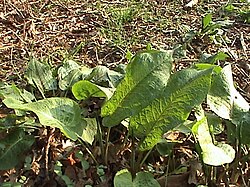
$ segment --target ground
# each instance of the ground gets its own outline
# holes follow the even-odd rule
[[[202,18],[210,12],[214,21],[223,21],[228,20],[229,25],[222,28],[223,33],[217,35],[216,41],[212,41],[206,36],[193,38],[186,46],[186,56],[175,62],[176,70],[189,66],[199,61],[200,57],[205,54],[214,54],[221,51],[227,54],[228,58],[220,63],[229,63],[232,67],[236,87],[247,101],[250,102],[250,83],[249,76],[250,66],[249,62],[250,50],[250,34],[249,18],[244,17],[243,12],[249,11],[249,2],[233,1],[234,10],[228,10],[228,1],[202,0],[192,6],[186,6],[189,2],[184,0],[172,1],[155,0],[139,1],[131,0],[127,1],[57,0],[44,0],[40,1],[30,0],[5,0],[0,5],[0,78],[1,82],[14,83],[24,89],[27,85],[24,75],[29,59],[35,57],[55,67],[60,66],[63,60],[68,57],[76,60],[78,64],[92,67],[103,65],[112,69],[118,64],[127,64],[126,55],[128,51],[135,53],[145,48],[149,44],[155,49],[168,50],[173,49],[179,44],[183,44],[191,31],[202,32]],[[22,167],[8,171],[2,171],[0,182],[15,180],[22,175],[30,179],[26,186],[31,186],[35,184],[39,186],[65,186],[56,174],[51,174],[50,170],[59,154],[64,150],[65,141],[57,130],[52,129],[41,129],[38,133],[39,138],[34,147],[33,155],[37,168],[33,165],[31,171],[23,171]],[[99,177],[93,174],[96,168],[90,168],[86,173],[71,163],[64,163],[64,174],[75,180],[78,187],[87,184],[95,186],[109,186],[115,171],[119,169],[112,157],[110,166],[106,171],[107,181],[95,180]],[[1,101],[0,118],[12,111],[5,108]],[[119,161],[126,161],[126,148],[120,155]],[[117,136],[123,136],[119,132],[124,129],[117,129]],[[119,142],[111,149],[119,149]],[[187,146],[192,146],[191,141],[186,140]],[[184,151],[176,153],[180,158]],[[167,164],[161,161],[153,161],[156,163]],[[183,138],[178,133],[177,138]],[[75,161],[68,159],[64,162]],[[98,150],[95,151],[98,158]]]

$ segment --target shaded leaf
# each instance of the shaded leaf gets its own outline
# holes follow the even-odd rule
[[[65,90],[68,89],[75,83],[81,79],[85,77],[90,73],[91,73],[92,69],[90,69],[86,67],[80,67],[75,61],[71,60],[66,60],[68,61],[63,62],[63,66],[62,66],[58,69],[59,87],[61,90]]]
[[[57,82],[55,78],[53,76],[51,68],[48,64],[42,63],[35,59],[36,58],[31,58],[29,62],[27,70],[25,75],[27,79],[29,84],[34,85],[32,86],[37,87],[41,94],[44,96],[44,91],[51,90],[56,90],[57,88]]]
[[[81,114],[82,110],[75,101],[67,98],[60,98],[54,97],[56,98],[51,98],[45,99],[30,103],[24,104],[17,100],[11,98],[7,98],[3,101],[6,106],[10,108],[34,112],[38,117],[41,124],[45,126],[49,126],[59,128],[64,135],[73,140],[76,140],[81,134],[79,136],[79,132],[82,133],[85,126],[85,121],[81,118]]]
[[[151,101],[161,93],[164,87],[167,83],[168,79],[170,75],[172,64],[172,56],[170,52],[152,51],[148,51],[142,52],[136,55],[127,66],[126,73],[125,77],[117,87],[116,91],[112,97],[102,108],[101,115],[105,117],[103,121],[105,126],[109,126],[109,127],[117,125],[123,120],[128,117],[137,113],[143,108],[148,105]]]
[[[13,168],[23,159],[24,159],[24,154],[26,151],[30,149],[30,148],[34,142],[34,137],[29,135],[25,135],[24,131],[20,129],[16,129],[18,130],[11,131],[4,139],[0,140],[0,170],[5,170]]]
[[[173,128],[183,123],[187,119],[189,114],[194,106],[199,105],[205,98],[208,92],[210,86],[212,69],[202,71],[198,71],[193,69],[186,69],[176,73],[172,75],[163,93],[137,115],[131,117],[130,122],[130,132],[133,131],[134,135],[138,137],[142,138],[140,149],[143,150],[149,149],[156,145],[161,138],[164,133]]]
[[[100,86],[112,88],[115,88],[121,80],[122,79],[124,75],[118,72],[111,70],[104,66],[96,66],[92,71],[85,79]]]
[[[81,136],[82,140],[90,144],[92,144],[94,140],[95,136],[97,133],[97,123],[95,118],[85,118],[86,123],[86,127],[85,127]]]
[[[124,169],[119,171],[118,171],[115,176],[114,181],[114,187],[142,187],[140,186],[147,187],[160,187],[160,184],[154,179],[153,175],[147,172],[141,172],[137,173],[135,178],[133,182],[132,180],[132,176],[130,172],[126,169]]]

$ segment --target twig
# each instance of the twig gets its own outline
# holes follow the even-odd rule
[[[49,135],[46,147],[45,148],[45,165],[46,177],[48,181],[49,179],[49,168],[48,170],[49,166],[48,166],[49,164],[49,158],[48,160],[49,156],[49,153],[50,143],[53,136],[53,134],[55,130],[55,128],[52,128],[49,134]]]

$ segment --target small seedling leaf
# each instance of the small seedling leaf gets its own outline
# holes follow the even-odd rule
[[[211,23],[212,19],[212,13],[211,15],[210,13],[206,15],[202,20],[202,26],[203,30]]]
[[[82,135],[81,136],[82,140],[90,144],[92,144],[94,140],[94,138],[97,132],[97,123],[95,118],[85,118],[86,124],[87,124],[83,131]]]
[[[151,101],[161,93],[164,87],[167,83],[169,78],[172,67],[172,57],[171,52],[164,52],[152,50],[153,51],[145,51],[137,54],[131,61],[127,66],[126,73],[125,77],[117,87],[116,91],[112,97],[102,108],[101,115],[105,117],[103,121],[105,126],[111,127],[119,124],[123,120],[128,117],[137,113],[143,108],[148,105]]]

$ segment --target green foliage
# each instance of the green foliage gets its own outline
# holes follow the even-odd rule
[[[97,133],[97,123],[95,118],[85,118],[86,123],[86,127],[85,127],[81,136],[81,139],[90,144],[92,144]]]
[[[160,187],[160,184],[154,179],[153,175],[147,172],[141,172],[137,173],[135,178],[136,179],[132,180],[132,176],[130,172],[126,169],[123,169],[116,173],[114,180],[114,187],[151,187]]]
[[[214,145],[210,132],[206,117],[205,118],[204,114],[201,116],[197,118],[202,118],[193,126],[192,130],[193,132],[197,137],[198,141],[202,151],[202,154],[201,152],[203,162],[210,165],[217,166],[222,165],[226,163],[230,163],[234,160],[235,156],[235,152],[233,148],[229,145],[227,144],[219,143],[216,145]]]
[[[93,97],[102,98],[110,98],[112,95],[113,94],[111,89],[99,86],[90,82],[86,80],[81,80],[83,81],[79,81],[72,86],[72,92],[74,96],[77,100],[86,100]]]
[[[86,123],[81,117],[81,110],[78,104],[74,101],[70,99],[66,98],[58,98],[54,97],[56,98],[51,98],[40,100],[36,102],[28,103],[24,104],[19,101],[12,98],[7,98],[3,101],[6,106],[10,108],[27,111],[31,111],[35,113],[38,117],[41,124],[45,126],[55,127],[60,129],[63,134],[67,137],[73,140],[77,140],[78,136],[81,136]]]
[[[92,70],[86,67],[82,67],[78,65],[75,61],[71,60],[68,60],[64,61],[62,66],[58,69],[58,77],[59,81],[58,84],[60,89],[62,90],[66,90],[72,87],[73,84],[80,80],[82,79],[80,78],[86,77]]]
[[[213,80],[207,98],[207,102],[211,109],[213,111],[219,116],[225,119],[231,119],[231,112],[234,105],[235,104],[236,104],[241,108],[245,110],[249,110],[249,106],[248,104],[235,88],[234,85],[232,75],[231,66],[227,65],[218,73],[217,73],[213,76]]]
[[[167,85],[162,94],[146,107],[137,115],[132,117],[130,123],[130,131],[133,131],[134,134],[142,139],[140,149],[143,150],[150,149],[159,142],[163,134],[164,133],[173,128],[184,122],[187,118],[193,107],[200,104],[205,98],[208,92],[211,80],[212,69],[207,70],[203,71],[198,71],[190,69],[185,69],[187,70],[180,71],[172,75]]]
[[[205,29],[211,24],[212,20],[212,14],[207,14],[202,20],[202,29],[204,30]]]
[[[44,92],[47,91],[52,90],[56,90],[57,88],[57,83],[50,66],[48,64],[42,63],[35,59],[36,58],[31,58],[29,62],[27,71],[26,72],[26,77],[28,81],[28,83],[32,85],[38,89],[43,96],[44,98]]]
[[[33,136],[29,135],[25,135],[24,131],[21,129],[14,129],[7,134],[5,138],[0,140],[0,170],[7,170],[13,168],[21,161],[26,157],[24,155],[26,151],[30,149],[35,140]]]
[[[170,130],[181,128],[195,135],[201,152],[201,158],[205,164],[216,166],[232,162],[235,157],[235,151],[230,145],[215,141],[214,136],[223,131],[222,120],[229,120],[227,126],[231,143],[235,138],[244,144],[250,144],[249,131],[249,122],[250,118],[249,105],[234,87],[231,68],[229,64],[222,68],[216,65],[217,61],[227,59],[227,54],[220,52],[214,55],[203,55],[200,63],[194,65],[194,67],[171,73],[173,57],[178,58],[185,56],[183,46],[178,46],[172,51],[162,51],[152,50],[149,45],[150,50],[139,52],[133,58],[131,53],[126,54],[129,61],[128,66],[120,65],[115,71],[103,66],[98,66],[92,69],[79,66],[74,60],[65,60],[58,70],[58,83],[55,79],[49,66],[33,59],[30,62],[27,76],[29,83],[37,87],[39,91],[45,98],[45,91],[56,89],[57,83],[62,91],[71,89],[76,100],[84,100],[99,99],[104,102],[103,106],[98,106],[101,111],[101,115],[97,112],[95,118],[90,118],[87,112],[90,108],[85,108],[80,104],[69,98],[52,97],[36,101],[34,95],[27,91],[18,89],[15,85],[0,84],[0,96],[6,106],[16,110],[16,114],[25,115],[28,110],[36,114],[41,125],[57,128],[68,138],[74,141],[86,142],[87,147],[92,145],[94,141],[99,141],[102,156],[107,157],[110,132],[110,127],[118,125],[124,120],[128,121],[128,135],[132,136],[133,140],[139,140],[138,144],[132,145],[132,152],[150,150],[155,147],[161,155],[171,155],[174,142],[170,143],[163,139],[163,135]],[[8,155],[21,155],[30,148],[34,141],[34,137],[26,134],[24,130],[17,130],[17,115],[11,115],[0,121],[0,130],[10,130],[5,139],[0,140],[0,161],[7,163],[0,166],[5,170],[16,166],[22,157],[12,157]],[[158,182],[148,172],[140,172],[131,164],[131,174],[127,169],[119,171],[114,178],[114,186],[159,186]],[[97,173],[101,181],[106,180],[105,170],[106,166],[98,164],[92,153],[88,152],[97,165]],[[63,175],[61,169],[62,165],[58,162],[54,171],[63,179],[68,186],[74,185],[67,176]],[[84,158],[82,152],[77,152],[76,156],[81,162],[83,169],[88,170],[89,164]],[[211,15],[204,17],[203,23],[204,31],[213,25]],[[205,113],[200,106],[206,100],[213,113]],[[187,120],[193,110],[195,113],[196,120]],[[109,127],[107,133],[102,135],[103,126]],[[34,122],[22,122],[24,128],[26,124],[34,125]],[[29,168],[29,160],[26,160],[26,168]],[[134,157],[131,162],[136,162]],[[102,139],[104,135],[108,139]]]
[[[63,164],[62,166],[61,162],[57,161],[54,168],[54,172],[60,177],[61,177],[61,178],[65,183],[67,187],[73,187],[75,186],[73,182],[73,180],[72,182],[68,176],[63,174],[62,172],[62,168]]]
[[[127,66],[126,71],[125,77],[118,86],[114,94],[110,100],[102,107],[102,111],[101,113],[104,118],[103,122],[105,126],[111,127],[119,124],[123,120],[128,117],[136,114],[143,108],[146,106],[161,93],[169,78],[172,65],[172,60],[170,52],[151,51],[145,51],[137,54],[131,61]]]

